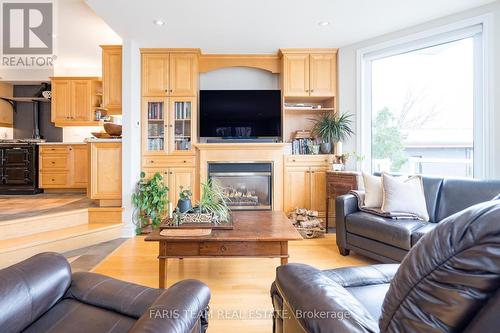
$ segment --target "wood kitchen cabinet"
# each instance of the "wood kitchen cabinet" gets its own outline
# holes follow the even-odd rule
[[[46,189],[85,189],[87,186],[87,165],[87,144],[56,144],[54,145],[43,145],[40,147],[39,160],[39,187]]]
[[[89,159],[89,169],[90,173],[88,187],[88,194],[89,198],[96,201],[100,206],[107,207],[121,207],[122,189],[122,177],[121,173],[122,167],[122,144],[118,141],[96,141],[88,143]]]
[[[99,124],[95,120],[95,108],[101,105],[102,83],[98,77],[53,77],[51,80],[52,89],[51,108],[51,120],[57,127],[70,126],[91,126]]]
[[[333,160],[333,156],[329,155],[289,155],[285,157],[284,198],[284,206],[285,212],[289,212],[297,208],[305,208],[318,211],[321,217],[326,216],[326,173]]]
[[[103,92],[102,99],[102,106],[108,115],[122,115],[122,45],[101,45],[102,53],[102,88]]]
[[[198,63],[199,49],[142,49],[142,96],[147,97],[180,96],[196,96],[198,88]]]
[[[282,56],[283,67],[282,80],[283,92],[285,97],[332,97],[336,96],[337,82],[337,49],[282,49],[280,52]]]
[[[13,127],[13,110],[12,105],[8,102],[0,99],[0,127]],[[0,82],[0,97],[13,97],[13,85],[8,83]]]
[[[335,202],[337,197],[348,193],[352,190],[357,190],[359,187],[361,174],[357,172],[348,172],[344,171],[340,172],[328,171],[326,178],[326,185],[325,187],[326,191],[327,199],[325,203],[327,206],[327,217],[328,225],[335,228],[335,218],[336,214],[335,209]]]

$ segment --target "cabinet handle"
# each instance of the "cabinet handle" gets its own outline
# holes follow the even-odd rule
[[[71,152],[73,150],[70,146],[69,149]]]
[[[168,126],[171,128],[174,126],[171,124]]]
[[[306,88],[305,92],[309,92],[308,88],[307,90]]]
[[[150,163],[153,164],[154,164],[154,160],[150,160]]]
[[[55,164],[55,161],[52,161],[51,164]]]
[[[314,89],[309,90],[312,92],[314,92]]]
[[[53,182],[56,180],[53,178],[50,180]]]
[[[292,162],[296,162],[296,159],[293,159]]]
[[[173,93],[173,91],[174,90],[170,89],[170,93]]]
[[[167,89],[163,90],[167,93],[170,91]]]
[[[185,161],[184,159],[183,163],[187,163],[186,159]]]

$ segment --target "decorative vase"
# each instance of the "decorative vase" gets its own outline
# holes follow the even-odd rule
[[[180,213],[184,213],[187,212],[192,209],[192,204],[190,199],[179,199],[177,204],[177,208]]]
[[[332,149],[332,147],[331,142],[325,142],[320,144],[320,150],[322,154],[330,154]]]

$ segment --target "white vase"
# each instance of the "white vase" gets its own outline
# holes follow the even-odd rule
[[[340,142],[336,142],[334,146],[334,154],[338,156],[341,156],[343,153],[343,147],[342,142],[338,141]]]

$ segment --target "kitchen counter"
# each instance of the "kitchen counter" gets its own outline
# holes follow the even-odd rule
[[[86,144],[86,142],[39,142],[38,145],[75,145]]]
[[[110,142],[122,142],[122,138],[108,138],[104,139],[94,138],[87,138],[86,140],[85,138],[85,143],[89,143]]]

